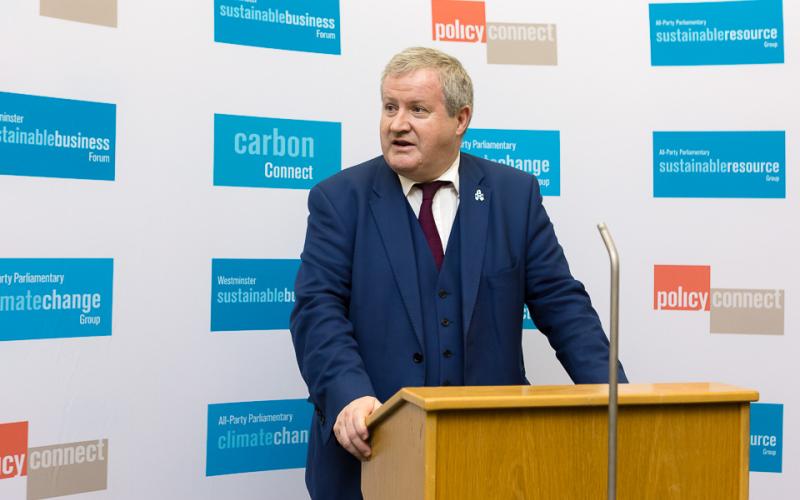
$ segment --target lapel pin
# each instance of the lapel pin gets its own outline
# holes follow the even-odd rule
[[[483,202],[485,199],[483,192],[482,193],[481,189],[477,189],[474,196],[476,201],[478,201]]]

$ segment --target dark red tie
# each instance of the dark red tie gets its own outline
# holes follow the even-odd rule
[[[423,198],[418,217],[422,230],[426,238],[429,247],[433,255],[437,270],[439,270],[443,261],[444,255],[442,244],[432,212],[432,202],[435,194],[441,187],[451,183],[448,181],[436,181],[432,182],[415,184],[422,190]]]

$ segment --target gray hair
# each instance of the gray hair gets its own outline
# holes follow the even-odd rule
[[[443,91],[445,105],[448,113],[453,118],[462,108],[469,106],[472,110],[473,104],[473,86],[470,77],[458,59],[443,52],[434,49],[422,47],[410,47],[393,56],[384,69],[381,79],[381,88],[387,76],[397,76],[423,69],[432,69],[437,72]]]

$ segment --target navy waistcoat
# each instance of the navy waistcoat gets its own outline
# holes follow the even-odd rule
[[[417,268],[423,323],[424,340],[425,386],[464,385],[464,335],[462,321],[462,307],[460,271],[461,267],[460,236],[460,216],[457,212],[449,238],[441,270],[437,271],[433,256],[417,219],[409,206]]]

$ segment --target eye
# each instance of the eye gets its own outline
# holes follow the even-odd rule
[[[391,103],[385,103],[383,107],[384,111],[388,113],[393,113],[397,111],[397,107],[395,104]]]
[[[412,107],[412,111],[416,114],[424,114],[428,112],[428,110],[424,107],[419,105],[415,105]]]

